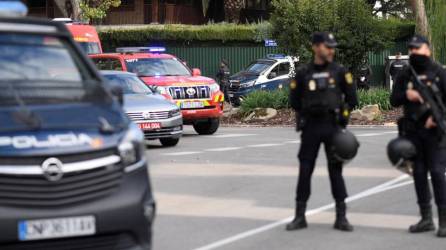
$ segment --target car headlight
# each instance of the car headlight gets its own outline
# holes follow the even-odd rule
[[[173,117],[180,116],[181,114],[181,110],[179,109],[176,109],[169,111],[169,117]]]
[[[138,162],[144,158],[144,135],[140,128],[134,123],[130,123],[128,130],[122,140],[118,146],[119,156],[120,154],[122,164],[126,167]]]
[[[246,88],[254,86],[254,85],[256,81],[257,80],[250,80],[252,81],[245,82],[241,84],[241,87]]]
[[[157,92],[162,95],[167,95],[169,94],[168,87],[159,86],[155,86],[154,89]]]
[[[210,91],[213,93],[218,92],[220,90],[220,86],[216,83],[214,83],[210,85]]]

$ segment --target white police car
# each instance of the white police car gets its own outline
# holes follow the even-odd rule
[[[292,67],[291,62],[298,62],[297,58],[288,57],[281,54],[270,54],[266,58],[257,60],[248,65],[245,69],[233,75],[229,78],[228,95],[231,103],[238,106],[249,93],[259,90],[271,91],[288,87],[290,82],[290,70],[294,70],[294,64]]]

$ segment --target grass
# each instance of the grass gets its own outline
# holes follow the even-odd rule
[[[268,91],[256,91],[247,96],[245,100],[241,103],[240,111],[243,116],[245,116],[251,113],[257,108],[264,108],[285,109],[290,108],[289,100],[288,99],[289,93],[287,89],[283,89],[270,92]],[[382,88],[372,88],[369,90],[358,90],[359,106],[356,108],[362,108],[367,105],[373,105],[377,104],[381,110],[386,111],[393,109],[390,103],[390,94],[389,90]]]

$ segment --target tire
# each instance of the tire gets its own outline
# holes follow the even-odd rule
[[[177,145],[180,139],[178,138],[163,138],[159,139],[161,143],[164,147],[171,147]]]
[[[211,135],[215,133],[218,130],[220,121],[218,118],[213,118],[215,119],[209,119],[208,121],[200,122],[195,123],[193,126],[196,132],[201,135]]]

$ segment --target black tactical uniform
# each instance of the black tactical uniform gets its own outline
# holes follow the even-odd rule
[[[296,194],[296,217],[294,221],[287,225],[287,230],[293,230],[306,227],[305,215],[306,203],[310,196],[311,178],[320,146],[324,142],[327,159],[332,192],[337,204],[337,219],[335,225],[337,229],[348,231],[353,229],[345,218],[346,206],[344,201],[347,196],[347,192],[342,174],[342,163],[335,158],[331,151],[331,142],[333,134],[346,125],[350,109],[357,105],[356,87],[353,82],[352,75],[343,67],[333,62],[322,65],[311,63],[298,69],[294,80],[290,85],[290,102],[298,117],[298,130],[302,130],[300,150],[298,156],[300,164],[300,170]],[[313,36],[323,36],[321,37],[313,37],[313,44],[321,40],[331,46],[335,46],[336,42],[332,36],[325,33],[317,33]]]
[[[393,81],[396,81],[396,78],[399,73],[402,72],[405,66],[409,64],[405,61],[400,59],[396,59],[395,61],[391,63],[390,69],[389,72],[391,76]]]
[[[395,83],[391,97],[391,104],[396,107],[400,106],[404,106],[404,116],[399,122],[400,134],[406,137],[415,145],[417,152],[414,162],[413,174],[418,202],[422,219],[420,222],[410,227],[409,231],[413,233],[434,230],[435,228],[432,220],[431,197],[431,193],[428,181],[428,174],[430,173],[434,190],[435,201],[438,207],[440,224],[439,236],[446,237],[446,180],[445,176],[446,156],[446,147],[439,145],[440,134],[437,128],[427,129],[424,126],[430,114],[429,108],[424,104],[408,101],[406,94],[406,90],[414,88],[413,79],[409,66],[406,66],[398,76]],[[421,82],[428,85],[435,84],[440,90],[443,96],[443,100],[446,101],[446,70],[429,58],[411,55],[410,64],[416,72]],[[416,47],[424,43],[429,44],[425,37],[415,36],[408,45]]]
[[[227,90],[229,84],[230,70],[228,63],[226,60],[222,60],[220,66],[219,70],[216,76],[220,86],[220,90],[224,93],[224,96],[225,100],[229,101],[229,98]]]

